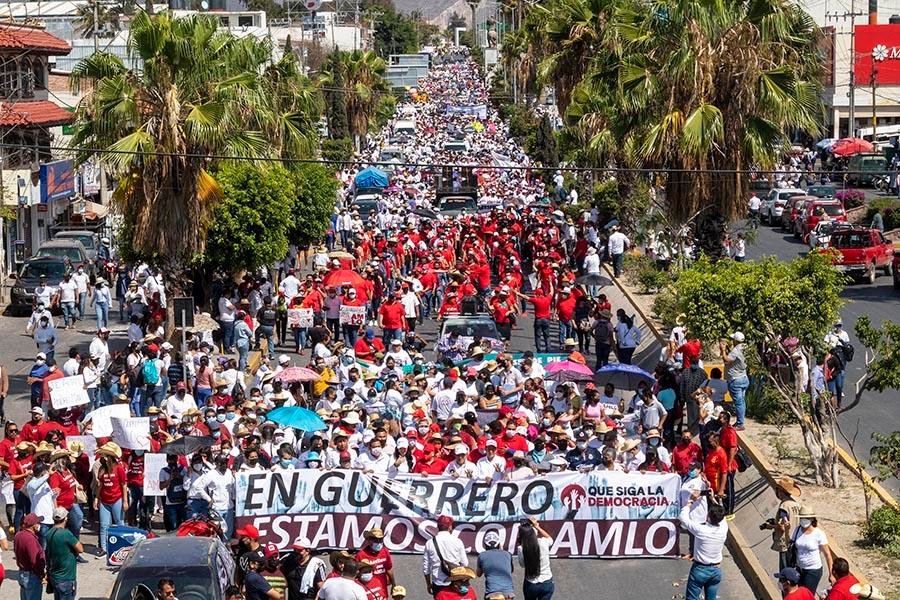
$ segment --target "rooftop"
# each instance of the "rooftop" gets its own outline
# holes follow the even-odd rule
[[[70,45],[63,40],[49,33],[41,27],[14,24],[0,24],[0,51],[7,50],[19,51],[27,50],[39,53],[58,55],[68,54],[71,50]]]
[[[53,126],[71,123],[74,121],[74,115],[50,101],[22,101],[16,102],[0,103],[0,127],[25,126]]]

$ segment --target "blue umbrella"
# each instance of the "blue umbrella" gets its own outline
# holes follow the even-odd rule
[[[826,138],[816,143],[816,147],[820,149],[826,149],[831,147],[838,140],[834,138]]]
[[[600,368],[594,375],[594,380],[597,385],[603,385],[610,383],[619,389],[635,390],[640,381],[646,381],[648,384],[653,382],[654,378],[652,374],[635,365],[616,363],[610,363]]]
[[[328,427],[321,418],[314,412],[302,407],[295,406],[293,407],[283,407],[272,410],[266,414],[266,419],[284,426],[293,427],[302,431],[309,432],[323,430]]]

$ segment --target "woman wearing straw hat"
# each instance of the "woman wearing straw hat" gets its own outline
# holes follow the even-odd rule
[[[95,491],[93,504],[95,510],[99,510],[99,546],[102,554],[106,554],[107,548],[107,538],[110,525],[122,525],[124,521],[124,512],[128,510],[127,479],[126,472],[120,461],[122,454],[120,447],[112,442],[108,442],[96,450],[100,456],[94,467],[94,483]]]
[[[829,580],[833,580],[832,572],[832,558],[826,534],[817,525],[817,515],[811,507],[805,506],[800,508],[798,525],[790,538],[796,549],[796,566],[801,576],[799,585],[808,589],[815,594],[823,572],[822,556],[824,554],[828,570]]]
[[[435,600],[477,600],[474,587],[471,582],[476,578],[475,572],[469,567],[460,566],[451,569],[449,578],[450,586],[443,588],[435,595]]]
[[[784,476],[775,481],[775,493],[780,503],[777,509],[775,517],[769,519],[759,527],[763,530],[769,529],[773,531],[772,535],[773,541],[771,548],[779,553],[779,570],[787,567],[788,550],[791,542],[790,536],[799,523],[800,504],[795,500],[801,496],[801,489],[790,477]]]
[[[72,469],[73,453],[65,449],[61,449],[53,452],[50,457],[51,467],[51,475],[48,483],[56,497],[56,506],[64,508],[68,511],[67,528],[78,540],[83,519],[83,514],[80,504],[75,500],[79,485]]]

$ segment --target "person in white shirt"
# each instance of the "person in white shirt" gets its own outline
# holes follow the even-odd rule
[[[209,507],[217,512],[219,516],[219,523],[227,537],[231,538],[233,530],[234,514],[235,480],[233,471],[228,468],[228,456],[221,454],[215,458],[215,469],[208,470],[197,479],[192,486],[197,498],[204,500],[209,503]]]
[[[298,294],[301,283],[299,279],[294,274],[294,270],[290,269],[287,276],[279,283],[279,291],[283,293],[288,302]]]
[[[467,456],[469,452],[469,448],[464,444],[460,443],[454,449],[454,460],[449,463],[445,468],[444,475],[452,477],[455,479],[459,478],[466,479],[472,479],[476,477],[478,472],[475,464],[468,460]]]
[[[390,345],[390,350],[385,353],[385,360],[392,358],[397,366],[401,367],[407,365],[411,365],[413,361],[409,354],[402,346],[402,341],[398,339],[393,339]]]
[[[76,320],[76,306],[78,285],[72,279],[71,273],[65,273],[63,281],[59,284],[60,304],[62,309],[64,325],[64,329],[74,329]]]
[[[36,305],[42,305],[49,308],[52,304],[53,299],[58,293],[56,288],[47,284],[45,276],[40,276],[39,283],[35,288],[34,292]]]
[[[176,426],[180,423],[185,412],[191,409],[198,409],[194,397],[186,391],[186,385],[184,381],[176,383],[176,393],[167,397],[165,409],[166,414],[169,418],[170,425]]]
[[[111,357],[108,345],[110,330],[104,327],[98,329],[97,335],[92,340],[89,347],[89,355],[95,359],[98,368],[104,371],[108,367]]]
[[[325,580],[316,597],[319,600],[367,600],[368,596],[365,588],[356,579],[359,572],[359,563],[352,561],[340,561],[341,567],[340,566],[341,577],[331,577]]]
[[[688,472],[680,490],[680,506],[690,506],[689,514],[689,518],[696,523],[702,523],[707,520],[708,510],[707,497],[702,493],[710,488],[702,475],[702,465],[696,461],[688,467]],[[689,548],[689,556],[693,556],[694,542],[693,537],[691,536]],[[694,497],[695,492],[699,492],[700,496]]]
[[[400,299],[400,303],[404,306],[404,315],[408,326],[408,330],[414,332],[420,311],[420,305],[421,303],[416,293],[411,289],[407,289]]]
[[[85,272],[83,266],[79,266],[75,274],[73,274],[72,279],[75,283],[77,287],[76,294],[76,303],[80,320],[84,319],[86,299],[87,299],[89,284],[89,277]]]
[[[67,377],[77,375],[79,371],[81,362],[77,348],[71,347],[69,351],[67,360],[63,364],[62,368],[63,374]]]
[[[485,456],[479,459],[476,465],[476,477],[488,483],[499,481],[503,476],[504,471],[506,467],[506,460],[497,455],[497,442],[493,439],[488,439],[485,444]]]
[[[423,558],[423,571],[427,592],[432,595],[440,588],[450,586],[449,575],[443,571],[441,558],[448,564],[460,566],[468,566],[468,559],[464,543],[453,533],[454,523],[452,517],[445,515],[440,515],[437,520],[437,532],[434,537],[427,541],[424,547]]]
[[[618,225],[612,226],[612,232],[608,240],[608,254],[613,265],[614,277],[619,278],[621,274],[624,253],[630,244],[629,238],[619,230]]]
[[[694,543],[693,562],[686,585],[685,596],[689,598],[700,598],[702,589],[704,597],[710,598],[710,591],[714,595],[722,579],[721,567],[722,551],[727,537],[728,527],[725,517],[725,508],[717,503],[709,506],[706,521],[695,521],[691,516],[693,502],[700,498],[701,490],[695,490],[691,493],[690,502],[683,504],[679,516],[683,528],[693,535]]]
[[[38,303],[31,315],[26,325],[25,331],[26,335],[31,335],[34,330],[38,325],[41,318],[46,317],[49,323],[55,328],[55,322],[51,313],[43,303]]]
[[[354,468],[359,469],[366,473],[383,474],[387,473],[391,463],[391,456],[385,452],[380,440],[376,439],[371,439],[368,443],[366,451],[359,454],[354,462]]]
[[[229,297],[224,295],[218,300],[219,318],[222,330],[222,339],[224,351],[227,353],[233,352],[234,338],[234,329],[236,314],[236,308]]]
[[[734,245],[734,260],[738,262],[744,262],[746,259],[746,241],[744,238],[743,234],[739,233],[736,238]]]

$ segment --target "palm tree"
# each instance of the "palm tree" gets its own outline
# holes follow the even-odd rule
[[[95,33],[99,36],[114,34],[120,30],[119,18],[123,11],[113,6],[103,4],[98,0],[89,0],[77,7],[76,30],[83,38],[92,38]]]
[[[350,135],[354,142],[354,146],[358,149],[365,137],[371,122],[377,113],[380,95],[389,91],[389,87],[385,78],[386,62],[373,51],[357,50],[349,53],[341,52],[337,61],[332,61],[320,77],[320,85],[327,89],[337,81],[342,80],[346,92],[344,98]],[[336,70],[340,70],[340,76],[336,77]]]
[[[99,52],[80,61],[72,71],[73,88],[89,81],[92,85],[77,107],[78,124],[71,145],[81,150],[81,160],[96,154],[119,181],[113,197],[129,228],[132,250],[173,263],[184,263],[203,250],[210,209],[222,192],[207,168],[216,156],[252,157],[271,156],[291,146],[285,134],[293,131],[296,120],[284,116],[294,110],[274,101],[262,106],[259,96],[265,93],[261,72],[271,56],[271,47],[252,38],[238,38],[218,30],[217,20],[203,15],[176,19],[166,14],[152,16],[140,11],[132,20],[128,42],[129,57],[141,66],[130,70],[118,57]],[[277,119],[271,114],[275,105],[285,111]],[[273,146],[268,136],[280,138]]]

